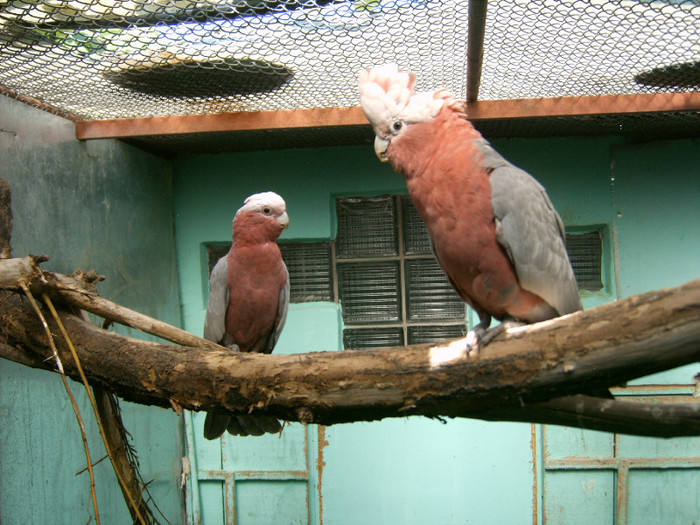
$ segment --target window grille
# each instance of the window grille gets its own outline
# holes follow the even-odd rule
[[[341,258],[348,258],[389,256],[398,255],[398,244],[396,210],[394,199],[390,196],[363,198],[346,198],[338,199],[336,205],[337,211],[338,227],[336,245],[336,257]]]
[[[290,303],[300,303],[318,301],[334,301],[331,253],[331,242],[288,242],[282,241],[278,243],[289,273],[290,283]],[[230,248],[230,244],[210,244],[206,245],[208,268],[208,276],[218,260],[227,254]]]
[[[336,247],[339,300],[341,304],[344,326],[343,340],[345,348],[371,348],[434,341],[461,336],[466,333],[466,305],[453,290],[433,255],[427,230],[408,195],[360,198],[341,198],[337,200],[338,227]]]
[[[331,247],[330,242],[278,242],[290,277],[290,302],[297,303],[320,301],[334,301]]]
[[[592,291],[596,292],[603,289],[602,274],[603,244],[602,246],[603,234],[601,228],[583,233],[566,233],[566,243],[569,256],[577,281],[578,286],[580,290]]]

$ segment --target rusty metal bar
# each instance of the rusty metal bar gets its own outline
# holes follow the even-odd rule
[[[467,102],[472,103],[478,100],[483,61],[485,29],[487,9],[487,0],[469,0],[468,19],[467,56],[467,83],[466,90]]]
[[[700,111],[700,92],[684,92],[682,93],[668,93],[621,95],[611,95],[525,99],[515,99],[491,101],[481,101],[467,104],[467,114],[471,120],[546,117],[648,113],[678,111]]]
[[[106,138],[117,138],[158,135],[178,135],[196,133],[231,131],[246,131],[276,129],[297,129],[318,127],[364,125],[369,124],[361,108],[357,107],[325,108],[209,114],[105,120],[85,121],[76,123],[76,138],[81,139]]]
[[[20,94],[15,90],[10,89],[5,86],[0,86],[0,95],[4,95],[17,100],[28,105],[32,106],[47,112],[75,122],[81,121],[77,115],[61,110],[54,106],[32,97]]]
[[[334,127],[369,125],[360,106],[336,108],[326,108],[211,114],[86,121],[76,122],[76,136],[79,140],[105,138],[123,138],[145,136],[185,135],[194,133]],[[501,119],[566,116],[663,112],[674,111],[700,111],[700,92],[670,93],[625,95],[614,95],[483,101],[467,104],[467,113],[471,120]]]

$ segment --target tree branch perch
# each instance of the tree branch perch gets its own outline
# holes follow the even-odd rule
[[[184,346],[136,340],[98,328],[65,311],[60,315],[72,338],[91,384],[106,386],[123,398],[140,403],[170,407],[172,402],[191,410],[225,410],[241,413],[263,413],[287,420],[326,425],[413,415],[436,417],[466,417],[562,424],[644,435],[700,435],[697,402],[652,409],[638,402],[602,400],[579,394],[622,384],[630,380],[700,360],[700,279],[679,287],[647,293],[567,316],[509,331],[488,345],[476,358],[465,356],[463,341],[363,351],[321,352],[291,355],[236,354],[190,334],[192,344]],[[0,300],[0,356],[38,367],[52,370],[47,342],[38,327],[36,317],[20,294],[7,292]],[[32,286],[47,287],[69,304],[94,305],[96,294],[53,284],[66,278],[46,273],[46,279],[33,279]],[[74,377],[74,363],[66,348],[58,348],[67,373]],[[127,309],[112,309],[108,300],[99,315],[109,318],[122,317]],[[161,334],[160,326],[144,317],[140,322],[161,337],[170,338],[173,333]]]

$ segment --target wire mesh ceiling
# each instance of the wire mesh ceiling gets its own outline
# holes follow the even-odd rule
[[[465,99],[468,0],[217,0],[203,1],[129,0],[7,0],[0,3],[0,84],[4,93],[24,96],[81,120],[307,108],[353,106],[358,104],[357,75],[360,68],[393,61],[419,74],[419,89],[449,88],[458,98]],[[493,0],[488,4],[480,100],[611,94],[626,94],[697,90],[700,85],[700,0]]]

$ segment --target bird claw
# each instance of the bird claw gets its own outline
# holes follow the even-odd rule
[[[468,332],[465,340],[466,346],[466,353],[467,357],[475,357],[479,354],[479,350],[480,334],[475,329]]]
[[[479,354],[479,350],[487,345],[508,329],[524,325],[524,323],[510,319],[505,319],[500,325],[490,328],[485,328],[479,325],[475,326],[466,336],[466,351],[468,357],[475,357]]]

